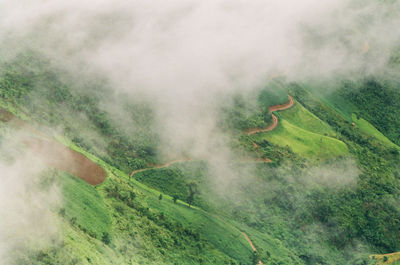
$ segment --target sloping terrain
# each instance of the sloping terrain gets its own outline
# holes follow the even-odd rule
[[[307,84],[278,83],[285,88],[269,97],[268,89],[260,89],[255,108],[245,97],[241,98],[234,95],[228,106],[223,105],[220,118],[227,121],[216,124],[226,134],[229,146],[237,156],[227,163],[234,174],[224,183],[226,190],[221,193],[214,181],[212,167],[205,161],[175,160],[165,164],[156,149],[160,142],[155,119],[146,104],[123,98],[118,101],[129,114],[122,124],[134,124],[135,131],[121,126],[108,112],[102,109],[100,99],[117,97],[99,83],[80,83],[66,74],[50,70],[46,64],[28,65],[18,62],[16,68],[34,67],[35,71],[10,71],[0,79],[0,103],[5,109],[0,111],[1,128],[12,131],[1,138],[5,142],[16,137],[20,131],[25,132],[24,148],[33,150],[42,156],[48,156],[50,170],[44,173],[45,182],[55,183],[60,186],[63,200],[62,208],[53,210],[60,222],[60,241],[48,248],[20,254],[15,264],[176,264],[256,264],[260,261],[265,264],[367,264],[370,253],[390,253],[400,249],[400,212],[397,206],[399,183],[399,152],[395,145],[397,129],[394,116],[377,121],[368,107],[356,105],[361,95],[348,104],[339,100],[340,94],[335,97],[314,94]],[[245,132],[251,128],[264,128],[274,120],[274,129],[249,135]],[[392,89],[379,83],[383,94],[396,96]],[[41,127],[62,128],[53,132],[56,137],[50,137]],[[269,115],[272,105],[282,105],[285,110]],[[191,207],[187,205],[195,182],[199,191],[192,196]],[[396,109],[383,106],[384,110],[378,110],[380,118],[390,108],[397,114]],[[380,102],[372,92],[368,96],[372,102]],[[285,105],[289,93],[293,98],[289,105]],[[20,121],[12,118],[14,114],[25,119]],[[247,235],[253,245],[242,234]]]
[[[375,254],[370,256],[371,259],[378,265],[388,265],[392,264],[395,265],[400,263],[400,253],[398,252],[394,252],[396,253],[380,254]]]
[[[288,146],[295,152],[310,158],[315,158],[324,159],[348,154],[348,150],[345,144],[338,139],[332,138],[335,134],[330,127],[300,105],[300,103],[297,103],[294,108],[278,115],[281,117],[281,122],[275,130],[261,135],[255,136],[255,141],[259,143],[264,140],[283,147]]]
[[[43,158],[49,167],[54,167],[60,170],[68,172],[72,175],[77,176],[92,185],[97,185],[103,182],[106,177],[106,173],[103,169],[81,154],[64,146],[53,140],[43,139],[43,138],[51,138],[34,129],[7,110],[0,108],[0,121],[8,123],[31,134],[31,136],[21,136],[21,141],[33,152],[37,155]]]
[[[249,135],[250,135],[262,132],[266,132],[274,130],[278,124],[278,119],[276,115],[272,113],[272,112],[289,109],[290,108],[294,105],[294,101],[292,97],[290,95],[288,96],[289,100],[287,103],[283,104],[276,105],[272,106],[269,107],[269,112],[271,112],[272,117],[272,124],[265,128],[255,128],[251,129],[246,133]]]
[[[352,113],[352,119],[355,125],[361,130],[365,133],[371,136],[376,138],[389,147],[399,148],[398,146],[391,141],[384,135],[371,124],[367,121],[361,118],[358,118],[356,114]]]

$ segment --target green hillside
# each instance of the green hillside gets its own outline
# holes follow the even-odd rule
[[[309,158],[313,158],[324,159],[331,158],[348,154],[348,149],[345,143],[337,139],[333,138],[336,134],[329,125],[321,120],[305,108],[300,103],[296,103],[292,108],[279,113],[279,125],[275,130],[254,136],[255,142],[261,142],[265,140],[282,147],[289,146],[294,152]]]
[[[278,128],[272,132],[264,134],[255,138],[257,142],[261,142],[262,140],[266,140],[272,143],[283,147],[288,146],[295,152],[308,158],[322,158],[320,159],[332,158],[336,156],[347,155],[348,150],[345,144],[339,140],[326,136],[308,131],[294,125],[287,121],[282,119]]]
[[[336,134],[330,126],[325,122],[321,120],[308,110],[301,105],[298,101],[293,107],[287,110],[283,111],[279,113],[279,117],[289,122],[293,125],[308,131],[326,136],[330,136],[334,137]]]
[[[356,126],[361,130],[367,134],[378,139],[390,147],[393,147],[398,148],[398,146],[397,146],[384,135],[372,125],[367,121],[361,118],[357,118],[357,115],[353,113],[352,115],[352,119]]]
[[[400,250],[400,211],[398,207],[399,169],[397,102],[390,99],[399,96],[393,85],[371,77],[371,81],[356,83],[360,90],[368,93],[360,94],[355,90],[346,94],[340,86],[348,86],[344,81],[333,94],[315,93],[315,84],[274,82],[254,91],[249,96],[234,94],[228,96],[215,110],[215,132],[224,133],[223,141],[216,143],[215,150],[231,150],[225,162],[202,159],[176,163],[163,168],[156,167],[167,160],[158,148],[162,143],[162,133],[150,103],[113,93],[109,84],[92,77],[75,78],[69,73],[53,67],[50,61],[40,60],[40,54],[24,54],[1,66],[0,87],[0,104],[3,108],[2,115],[16,115],[14,122],[1,115],[1,145],[16,143],[16,152],[1,152],[1,162],[8,163],[17,160],[30,145],[16,137],[40,137],[61,143],[83,154],[107,172],[106,181],[93,187],[77,177],[53,168],[44,172],[41,181],[43,190],[54,184],[60,188],[61,206],[52,211],[59,224],[59,241],[41,249],[15,250],[15,264],[257,264],[260,259],[265,264],[368,264],[370,254],[394,252]],[[268,108],[272,105],[286,103],[288,93],[295,99],[294,107],[274,113],[278,118],[277,127],[270,131],[248,135],[246,131],[252,128],[264,128],[273,122]],[[102,107],[103,98],[111,98],[113,105],[122,107],[116,115]],[[379,109],[375,105],[357,104],[364,101],[387,105]],[[255,253],[243,233],[248,236],[256,248]],[[144,169],[130,177],[128,173],[138,169]],[[379,96],[370,87],[379,88]]]

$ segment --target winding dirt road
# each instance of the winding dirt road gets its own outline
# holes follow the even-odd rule
[[[285,110],[293,106],[294,102],[293,98],[289,95],[288,96],[289,101],[287,103],[276,105],[269,107],[269,111],[270,111],[272,115],[273,123],[266,128],[254,128],[247,132],[248,136],[256,133],[271,131],[277,127],[278,123],[278,118],[271,112]],[[156,168],[164,168],[168,167],[173,164],[180,162],[184,162],[191,161],[191,159],[189,158],[186,158],[182,159],[174,160],[164,164],[156,165],[150,167],[134,170],[128,175],[131,177],[140,172],[141,172]],[[258,158],[260,159],[252,160],[253,161],[260,162],[264,162],[268,163],[272,162],[272,160],[268,158]],[[258,146],[254,141],[253,144],[254,148],[258,148]]]
[[[269,111],[270,111],[272,116],[273,122],[272,124],[265,128],[255,128],[251,129],[246,133],[249,135],[255,134],[257,133],[266,132],[274,130],[277,126],[278,124],[278,120],[277,116],[272,112],[276,111],[285,110],[293,106],[294,102],[293,98],[289,95],[288,96],[289,101],[285,104],[281,104],[269,107]],[[259,159],[258,161],[262,160],[264,162],[268,163],[272,162],[272,160],[268,158],[264,158],[266,159]],[[253,142],[253,146],[255,149],[260,147],[256,144],[258,143]]]
[[[28,147],[36,153],[46,158],[46,163],[50,166],[65,171],[82,179],[92,185],[97,185],[103,182],[106,178],[106,171],[83,155],[53,140],[44,140],[38,137],[33,136],[22,140]],[[269,107],[272,116],[273,122],[272,124],[265,128],[255,128],[248,131],[247,134],[250,135],[262,132],[272,131],[278,124],[278,118],[271,112],[288,109],[294,105],[294,99],[288,94],[289,101],[287,103]],[[26,123],[4,109],[0,108],[0,121],[15,124],[17,128],[27,127],[29,131],[32,131]],[[167,163],[136,170],[134,170],[128,175],[131,177],[140,172],[152,169],[166,168],[176,163],[191,161],[190,157],[171,161]],[[258,251],[248,236],[243,232],[241,232],[250,245],[253,251]],[[255,161],[264,162],[273,162],[268,158],[261,158]],[[254,148],[258,148],[257,143],[253,142]],[[257,265],[263,265],[262,261],[260,260]]]
[[[293,106],[294,105],[294,101],[292,97],[289,94],[288,96],[289,100],[287,103],[273,106],[269,107],[269,111],[270,111],[272,116],[273,122],[272,124],[265,128],[255,128],[251,129],[246,133],[249,135],[251,135],[256,133],[272,131],[274,129],[275,129],[278,124],[278,119],[275,114],[274,114],[271,112],[285,110]]]

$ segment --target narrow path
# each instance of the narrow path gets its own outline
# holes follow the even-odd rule
[[[23,142],[31,149],[38,153],[52,158],[47,161],[48,165],[70,173],[79,177],[91,185],[97,185],[103,182],[106,178],[106,172],[98,165],[79,153],[54,141],[49,141],[37,138],[38,137],[32,137],[29,139],[24,139]],[[293,106],[294,102],[293,98],[288,94],[289,102],[282,104],[269,107],[269,110],[272,114],[273,123],[266,128],[255,128],[248,131],[247,134],[250,135],[257,133],[271,131],[278,125],[278,118],[271,112],[288,109]],[[12,114],[5,110],[0,108],[0,121],[7,122],[16,122],[16,127],[20,128],[26,126],[25,122],[19,119]],[[131,177],[140,172],[152,169],[166,168],[176,163],[191,161],[190,157],[171,161],[164,164],[155,165],[147,168],[134,170],[128,175]],[[249,237],[243,232],[241,232],[250,245],[254,252],[257,250]],[[264,162],[273,162],[268,158],[261,158],[255,161]],[[258,148],[257,143],[253,142],[254,148]],[[263,265],[262,261],[260,260],[257,265]]]
[[[182,158],[184,159],[179,159],[168,162],[164,164],[156,165],[155,165],[151,167],[135,170],[134,170],[128,175],[131,177],[136,174],[140,172],[141,172],[152,169],[156,169],[165,168],[171,166],[173,164],[181,162],[187,162],[192,160],[189,158]]]
[[[275,129],[278,124],[278,118],[272,112],[276,111],[285,110],[293,106],[294,105],[294,101],[292,97],[289,94],[288,96],[289,100],[287,103],[273,106],[269,107],[269,110],[272,114],[273,123],[267,127],[265,128],[255,128],[251,129],[246,133],[249,135],[255,134],[256,133],[272,131],[274,129]]]
[[[285,110],[293,106],[294,104],[294,100],[289,94],[288,97],[289,101],[285,104],[281,104],[269,107],[269,111],[270,111],[272,116],[273,122],[272,124],[265,128],[256,128],[250,129],[247,133],[248,135],[252,135],[258,133],[271,131],[275,129],[276,128],[278,124],[278,120],[277,116],[272,112],[276,111]],[[266,159],[258,159],[263,161],[264,162],[268,163],[272,162],[272,160],[268,158],[264,158]],[[260,147],[256,144],[258,143],[253,142],[253,147],[255,148]]]
[[[257,250],[254,245],[250,238],[249,239],[248,235],[243,232],[241,232],[250,245],[252,247],[253,251],[257,252]],[[263,265],[262,261],[260,260],[258,263],[258,265]]]

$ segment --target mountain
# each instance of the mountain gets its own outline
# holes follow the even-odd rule
[[[74,79],[69,73],[56,68],[38,54],[26,53],[3,65],[0,83],[2,166],[12,164],[32,151],[45,165],[30,187],[44,195],[55,185],[60,202],[51,207],[51,219],[58,231],[48,240],[33,237],[11,249],[7,257],[7,264],[256,264],[260,261],[264,264],[366,264],[375,261],[368,255],[399,251],[400,212],[397,206],[399,184],[399,129],[398,125],[400,93],[397,82],[371,76],[363,81],[345,80],[335,83],[336,88],[321,92],[324,80],[291,83],[280,77],[273,78],[263,87],[248,95],[232,94],[230,103],[221,105],[216,126],[228,136],[233,155],[228,164],[237,174],[221,180],[210,162],[183,153],[164,158],[158,147],[161,143],[158,124],[150,107],[145,103],[114,94],[108,84],[92,79]],[[125,111],[123,123],[102,106],[104,98],[110,98]]]

